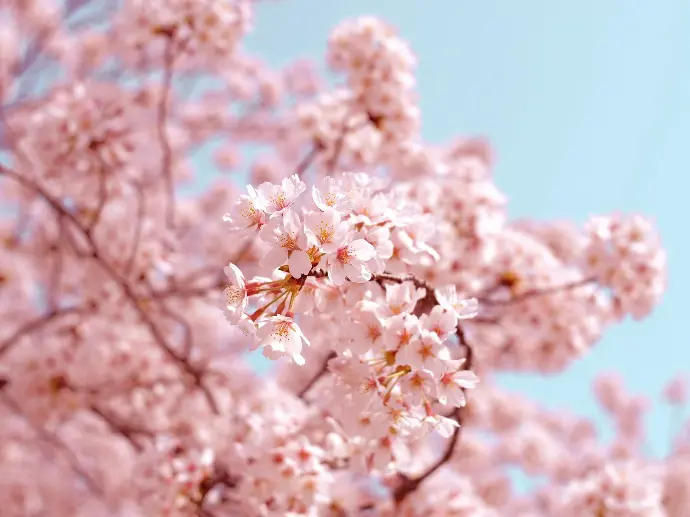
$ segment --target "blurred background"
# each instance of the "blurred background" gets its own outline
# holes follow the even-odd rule
[[[663,303],[648,320],[611,327],[602,343],[587,356],[558,377],[502,376],[503,385],[553,408],[571,410],[605,425],[589,389],[592,380],[599,372],[619,371],[630,390],[656,400],[667,379],[690,368],[690,356],[684,328],[688,306],[683,297],[690,289],[690,241],[687,191],[690,184],[690,7],[688,0],[581,0],[577,2],[530,0],[511,2],[503,0],[427,2],[394,0],[333,2],[308,0],[260,1],[256,3],[256,29],[246,42],[249,51],[272,65],[286,64],[299,57],[322,61],[330,29],[342,19],[365,14],[378,15],[395,26],[419,56],[418,79],[423,117],[423,134],[429,141],[441,143],[459,135],[489,137],[497,155],[496,183],[509,196],[511,216],[541,219],[570,219],[580,222],[593,213],[643,212],[656,220],[669,255],[669,288]],[[667,451],[673,424],[680,419],[671,409],[658,404],[650,416],[650,451],[656,455]],[[264,372],[269,366],[258,355],[252,364]]]

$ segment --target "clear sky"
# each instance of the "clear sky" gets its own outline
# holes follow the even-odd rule
[[[690,1],[686,0],[435,0],[349,0],[341,2],[324,0],[265,0],[258,3],[255,31],[247,43],[250,50],[276,66],[301,56],[321,59],[330,29],[343,18],[364,14],[379,15],[394,25],[411,44],[420,59],[418,75],[425,138],[439,143],[455,135],[486,135],[494,144],[498,158],[495,181],[509,195],[511,215],[539,218],[569,218],[582,222],[589,214],[616,211],[641,211],[656,218],[669,254],[670,286],[665,301],[652,317],[640,323],[627,323],[610,331],[590,355],[557,378],[506,378],[505,384],[552,407],[568,408],[599,419],[589,392],[590,381],[598,371],[615,369],[622,373],[633,390],[655,397],[667,378],[677,372],[690,369],[690,353],[685,335],[688,305],[681,297],[690,287],[689,179],[690,159]],[[661,410],[654,413],[651,426],[654,450],[663,450],[668,440],[669,412]]]

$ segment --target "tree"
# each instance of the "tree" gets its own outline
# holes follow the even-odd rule
[[[372,16],[346,21],[332,31],[325,58],[337,82],[329,85],[307,61],[273,71],[243,51],[241,43],[252,22],[250,0],[126,0],[121,3],[3,1],[0,46],[2,245],[0,249],[0,473],[3,516],[45,516],[429,515],[546,517],[685,516],[690,457],[687,437],[679,436],[673,453],[662,461],[644,455],[643,404],[613,377],[601,378],[594,389],[619,432],[612,444],[603,444],[587,420],[550,411],[502,390],[491,380],[500,372],[558,373],[587,352],[608,327],[629,316],[644,319],[661,299],[665,286],[665,254],[653,225],[643,216],[618,214],[593,218],[585,225],[508,220],[505,197],[491,179],[492,153],[483,139],[459,139],[440,147],[421,140],[412,51],[390,26]],[[223,175],[202,194],[185,193],[197,151],[216,148],[215,164]],[[245,351],[258,348],[277,365],[276,378],[259,376],[247,365]],[[513,465],[544,481],[524,496],[512,491],[508,471]],[[248,170],[249,188],[239,191],[241,150],[246,146],[262,149]],[[675,405],[684,403],[684,386],[679,379],[669,386],[668,397]]]

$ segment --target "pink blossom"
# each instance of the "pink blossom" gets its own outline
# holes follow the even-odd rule
[[[309,346],[310,342],[304,335],[298,325],[290,318],[278,315],[272,317],[261,325],[256,332],[256,338],[257,342],[263,349],[265,355],[270,358],[276,358],[286,355],[292,358],[295,363],[301,366],[305,364],[305,360],[302,354],[303,343]]]
[[[458,407],[463,407],[466,403],[465,390],[477,388],[476,387],[480,381],[472,371],[466,370],[461,368],[463,361],[446,361],[446,370],[441,376],[437,385],[437,395],[440,403],[444,405],[449,404]]]
[[[512,219],[509,200],[493,178],[494,152],[483,138],[459,136],[438,145],[422,138],[415,51],[394,27],[371,15],[339,22],[329,33],[323,58],[272,67],[245,41],[257,3],[246,0],[125,0],[118,2],[23,0],[0,2],[0,142],[0,506],[3,516],[108,517],[280,516],[437,517],[687,517],[690,500],[690,426],[681,411],[687,393],[679,377],[666,387],[662,398],[671,403],[668,441],[658,447],[646,424],[656,408],[617,373],[597,375],[590,388],[606,422],[540,404],[505,387],[504,374],[541,376],[542,382],[579,363],[623,318],[644,319],[660,304],[667,286],[667,253],[652,219],[638,214],[593,215],[583,226],[566,220]],[[657,364],[665,360],[652,343],[643,350],[625,350]],[[251,353],[259,350],[271,363],[260,373]],[[214,159],[202,164],[198,157],[209,151]],[[516,472],[525,482],[513,487]]]
[[[341,285],[347,280],[354,282],[365,282],[370,280],[372,274],[368,268],[366,263],[374,257],[375,253],[373,246],[363,239],[352,240],[352,234],[349,234],[344,241],[333,253],[327,254],[320,261],[318,267],[327,271],[329,279],[337,286]]]
[[[312,243],[325,253],[332,253],[337,251],[347,238],[349,231],[349,227],[347,223],[341,220],[340,213],[328,206],[326,209],[320,212],[314,212],[310,213],[305,217],[306,231]]]
[[[246,286],[244,276],[239,268],[234,264],[230,263],[224,268],[224,272],[230,283],[223,292],[225,299],[223,306],[223,311],[228,321],[234,324],[238,323],[246,308],[248,302]]]
[[[455,285],[449,285],[442,288],[436,289],[435,294],[440,306],[447,310],[459,320],[471,318],[477,315],[479,306],[478,301],[474,298],[462,298],[457,294]]]
[[[311,260],[306,251],[308,244],[306,235],[298,215],[291,211],[286,211],[282,219],[272,218],[261,230],[259,237],[273,246],[261,260],[261,265],[271,270],[278,268],[287,262],[290,273],[293,277],[298,278],[309,273],[312,266]]]
[[[265,182],[258,186],[257,191],[259,205],[269,214],[283,214],[289,210],[299,195],[303,193],[306,189],[306,185],[296,174],[290,177],[283,179],[279,185],[273,184],[269,182]]]

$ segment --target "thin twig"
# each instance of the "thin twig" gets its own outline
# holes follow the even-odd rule
[[[595,278],[588,277],[572,282],[550,286],[546,288],[538,289],[533,289],[506,299],[479,298],[478,300],[481,304],[489,306],[502,306],[509,305],[527,300],[528,299],[574,289],[588,285],[595,282]]]
[[[75,453],[56,435],[37,425],[23,413],[19,404],[11,397],[1,391],[0,395],[8,408],[9,408],[18,416],[23,419],[42,440],[52,446],[57,450],[61,451],[76,474],[82,479],[89,490],[95,495],[102,498],[104,495],[104,491],[85,469],[84,469]]]
[[[75,307],[71,308],[56,309],[34,319],[24,324],[7,338],[0,342],[0,358],[7,353],[19,342],[21,338],[35,332],[39,331],[47,325],[57,319],[64,316],[77,313],[83,310],[81,307]]]
[[[451,459],[456,445],[460,437],[461,429],[458,425],[454,430],[445,448],[443,455],[431,466],[423,473],[417,477],[411,478],[401,475],[402,480],[393,493],[393,498],[398,506],[408,496],[416,490],[422,483],[436,472]],[[460,423],[461,408],[456,408],[453,418]]]
[[[158,346],[165,354],[172,361],[184,372],[192,377],[197,385],[202,391],[209,405],[214,413],[220,413],[217,405],[207,388],[203,385],[201,372],[196,369],[182,356],[176,353],[169,345],[160,330],[142,306],[142,301],[137,296],[127,280],[120,275],[117,271],[100,253],[93,239],[80,222],[62,203],[51,196],[39,185],[0,164],[0,174],[6,175],[40,196],[59,214],[63,216],[72,223],[77,230],[83,235],[90,248],[90,256],[109,278],[117,284],[125,298],[129,301]]]
[[[172,170],[172,150],[167,133],[166,128],[168,116],[168,108],[173,76],[174,54],[174,47],[172,37],[167,37],[164,56],[164,67],[161,98],[158,105],[157,120],[157,130],[162,153],[161,168],[161,173],[164,180],[168,198],[168,203],[166,209],[166,223],[169,229],[174,228],[175,222],[175,199],[174,182]]]
[[[330,360],[336,357],[336,353],[331,352],[325,359],[320,367],[315,374],[307,383],[297,394],[300,399],[304,399],[306,395],[313,387],[328,371],[328,364]]]

